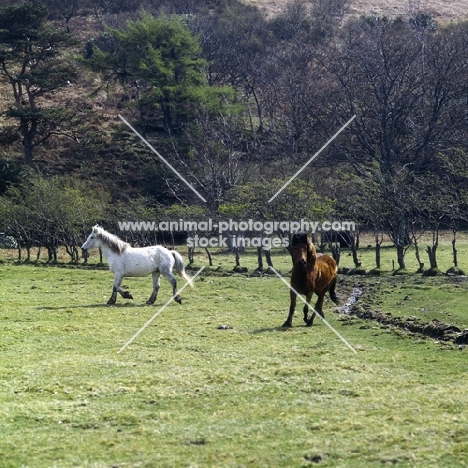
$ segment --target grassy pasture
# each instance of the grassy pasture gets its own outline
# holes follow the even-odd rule
[[[126,279],[135,301],[118,300],[116,307],[105,306],[111,287],[110,271],[18,265],[8,261],[0,265],[0,318],[2,326],[0,373],[0,466],[8,467],[219,467],[404,466],[466,466],[468,455],[468,365],[465,349],[389,330],[374,323],[337,315],[328,300],[324,310],[331,324],[358,350],[356,356],[318,319],[312,330],[303,326],[300,309],[290,330],[279,329],[287,314],[288,291],[278,278],[204,275],[194,292],[183,291],[183,305],[172,303],[121,355],[117,352],[169,298],[172,290],[164,278],[156,306],[143,305],[150,294],[151,278]],[[451,319],[463,329],[467,293],[463,282],[455,292],[441,286],[446,279],[406,276],[390,277],[392,251],[384,248],[384,275],[378,278],[340,278],[342,295],[356,282],[377,288],[381,308],[393,307],[392,313],[412,306],[411,315],[426,307],[453,312]],[[450,267],[449,243],[440,247],[441,268]],[[286,274],[290,267],[289,258],[274,256],[276,268]],[[217,254],[214,264],[227,269],[233,258]],[[363,266],[373,268],[371,249],[362,249]],[[255,255],[244,255],[242,263],[254,267]],[[196,266],[207,265],[202,254],[196,257]],[[437,306],[451,298],[449,308]]]

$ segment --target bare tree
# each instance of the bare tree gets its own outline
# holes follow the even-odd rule
[[[352,137],[337,149],[337,154],[345,157],[360,176],[378,181],[379,192],[378,200],[391,200],[388,223],[391,228],[388,232],[397,249],[399,268],[404,268],[404,252],[408,237],[407,231],[408,223],[412,222],[413,202],[412,185],[415,178],[434,166],[434,156],[444,148],[450,148],[468,138],[460,132],[464,122],[455,116],[463,110],[463,97],[466,92],[466,81],[463,76],[467,53],[460,37],[468,38],[467,29],[432,31],[422,32],[401,19],[393,21],[377,18],[353,21],[344,29],[340,40],[335,41],[319,61],[329,79],[323,102],[328,102],[328,119],[322,120],[328,124],[335,119],[340,122],[352,115],[358,116],[350,129]]]

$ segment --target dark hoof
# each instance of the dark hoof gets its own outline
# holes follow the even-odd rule
[[[176,296],[174,299],[177,303],[182,304],[182,298],[181,300],[180,296]]]
[[[133,301],[133,296],[128,292],[123,292],[122,295],[123,298],[128,299],[132,299]]]
[[[117,300],[114,300],[110,299],[107,303],[107,305],[114,305],[116,301]]]
[[[314,313],[311,317],[306,323],[307,328],[308,327],[311,327],[313,324],[315,317],[316,314]]]
[[[147,300],[146,303],[148,305],[153,305],[155,301],[153,300],[154,301],[150,300]]]
[[[292,324],[287,321],[282,325],[282,328],[288,328],[292,327]]]

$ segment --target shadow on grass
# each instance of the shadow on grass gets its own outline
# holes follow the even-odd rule
[[[34,309],[39,310],[57,310],[82,309],[95,308],[110,309],[115,308],[120,309],[124,308],[147,307],[158,307],[155,305],[150,306],[145,303],[140,304],[136,303],[123,303],[111,305],[108,305],[104,303],[99,304],[79,305],[74,305],[51,307],[53,306],[37,307]]]
[[[256,334],[274,332],[285,332],[291,330],[291,328],[290,328],[279,326],[276,327],[260,328],[249,333],[252,334]]]

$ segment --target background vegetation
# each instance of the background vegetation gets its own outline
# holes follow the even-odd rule
[[[0,35],[0,75],[2,94],[0,185],[0,229],[28,251],[34,245],[47,248],[49,261],[55,260],[57,245],[68,247],[71,261],[77,261],[79,245],[91,225],[98,221],[115,232],[117,221],[231,216],[241,219],[353,219],[362,230],[374,232],[377,252],[385,234],[396,248],[398,269],[405,270],[407,245],[416,245],[425,232],[432,236],[427,252],[418,253],[420,268],[438,272],[437,253],[440,229],[451,230],[454,242],[454,267],[457,267],[456,233],[465,226],[466,214],[468,88],[466,80],[468,22],[462,20],[439,24],[432,13],[415,8],[400,16],[350,15],[349,1],[293,0],[275,15],[268,15],[254,6],[238,2],[210,1],[145,1],[61,2],[32,0],[25,2],[10,1],[0,9],[0,19],[5,26]],[[353,115],[354,121],[274,204],[267,203],[270,196]],[[203,204],[118,118],[119,113],[131,122],[208,201]],[[167,240],[133,232],[131,242],[142,244]],[[358,233],[346,239],[353,252],[359,247]]]

